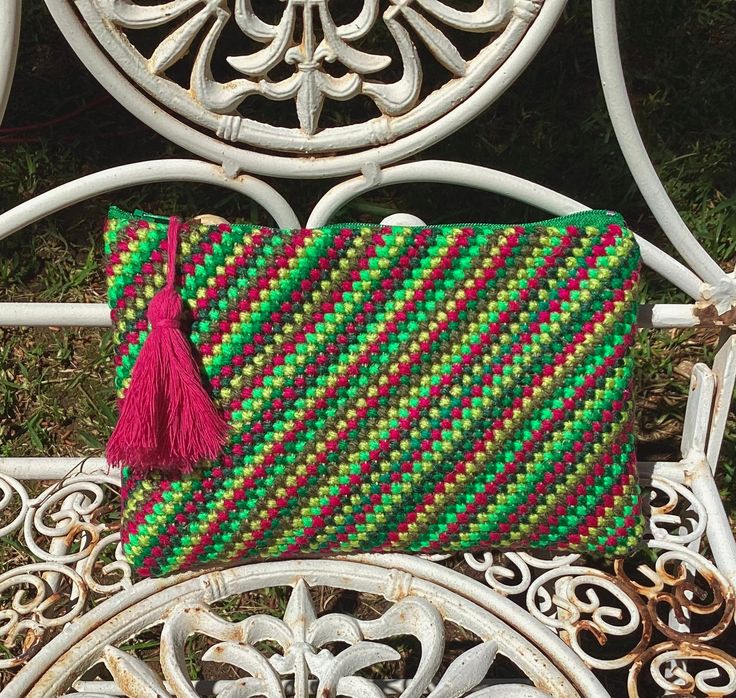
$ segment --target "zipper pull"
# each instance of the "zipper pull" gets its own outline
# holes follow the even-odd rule
[[[140,218],[145,220],[158,221],[163,221],[168,223],[170,217],[164,216],[160,216],[148,213],[140,209],[135,209],[133,213],[133,217]]]

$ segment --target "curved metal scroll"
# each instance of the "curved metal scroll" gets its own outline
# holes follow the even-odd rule
[[[10,92],[15,68],[20,31],[20,19],[21,5],[20,0],[0,0],[0,124],[2,122]]]
[[[264,175],[294,178],[320,178],[358,173],[367,161],[384,164],[405,158],[449,135],[476,116],[509,87],[541,48],[564,8],[565,0],[513,0],[485,1],[477,13],[461,13],[439,0],[422,0],[413,7],[403,0],[389,0],[381,19],[397,47],[406,71],[419,66],[412,36],[428,45],[430,53],[450,74],[438,89],[418,101],[412,87],[407,97],[400,97],[407,85],[421,78],[405,74],[398,84],[375,82],[366,77],[386,65],[385,57],[361,56],[346,43],[357,37],[377,15],[378,0],[364,1],[365,11],[347,25],[334,27],[327,2],[320,0],[287,0],[279,26],[259,21],[248,2],[236,2],[236,20],[251,41],[268,44],[260,53],[228,57],[229,65],[245,77],[225,84],[212,79],[210,61],[220,33],[231,17],[225,1],[174,0],[160,7],[112,0],[80,0],[76,3],[96,38],[90,36],[69,2],[47,1],[47,7],[74,50],[104,87],[135,116],[174,142],[207,159],[222,165],[229,175],[243,170]],[[252,93],[276,100],[295,99],[302,124],[301,129],[285,129],[236,115],[233,95],[244,98]],[[366,123],[315,131],[314,120],[326,95],[333,99],[374,98],[383,115]],[[137,52],[123,32],[125,26],[140,28],[162,26],[197,6],[196,13],[170,32],[148,59]],[[476,62],[464,59],[439,26],[448,24],[457,31],[488,32],[491,41]],[[209,26],[194,65],[189,91],[158,75],[188,52],[190,43]],[[281,85],[268,87],[267,72],[276,66],[295,65],[299,69]],[[341,61],[349,71],[337,84],[320,64]],[[214,138],[162,110],[156,99],[185,118],[216,132]],[[298,42],[293,34],[296,10],[302,11],[303,35]],[[318,18],[324,36],[318,46],[311,26]],[[229,144],[243,139],[264,152],[255,152]],[[152,100],[123,77],[127,73],[149,94],[156,92]],[[271,154],[283,150],[296,151],[293,157]],[[333,153],[357,147],[359,152]]]

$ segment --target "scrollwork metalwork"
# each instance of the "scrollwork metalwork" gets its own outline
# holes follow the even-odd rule
[[[28,512],[24,519],[23,530],[26,546],[31,553],[39,559],[59,562],[67,564],[79,561],[89,556],[89,552],[99,541],[101,531],[105,528],[105,524],[95,521],[92,516],[100,511],[105,497],[103,484],[115,482],[113,478],[101,476],[94,479],[83,479],[76,478],[50,486],[30,503]],[[63,541],[65,552],[61,553],[58,546],[53,543]],[[48,540],[48,548],[38,543],[39,539]]]
[[[275,19],[265,20],[250,0],[236,0],[233,12],[226,0],[171,0],[154,4],[122,0],[82,0],[77,3],[92,32],[125,72],[153,97],[224,140],[282,151],[319,153],[352,150],[390,141],[427,126],[477,90],[501,65],[539,13],[543,0],[484,0],[474,9],[464,10],[442,0],[365,0],[356,7],[356,15],[343,19],[345,8],[329,0],[286,0]],[[346,101],[359,97],[371,100],[379,117],[364,109],[365,121],[321,128],[320,117],[325,100]],[[273,101],[294,101],[298,129],[266,124],[246,103],[254,95]],[[444,84],[429,84],[420,59],[419,45],[447,72]],[[151,29],[166,32],[152,51],[139,50],[131,32]],[[221,63],[217,57],[225,30],[239,30],[239,46],[228,45],[229,53]],[[457,45],[457,36],[487,36],[486,42],[467,57],[469,46]],[[188,79],[180,84],[169,76],[190,52],[194,59],[187,65]],[[383,33],[386,52],[363,49],[362,40]],[[392,77],[381,78],[389,67]]]
[[[617,575],[626,586],[634,590],[645,599],[647,606],[647,615],[660,633],[673,640],[688,640],[696,637],[699,642],[706,642],[720,636],[733,620],[735,601],[733,588],[713,564],[701,555],[687,548],[670,543],[651,542],[651,547],[658,552],[654,565],[639,565],[637,570],[644,581],[635,580],[628,574],[624,559],[615,562]],[[700,617],[696,634],[689,627],[694,617]],[[685,630],[672,623],[671,614]]]
[[[577,554],[557,555],[550,557],[543,557],[525,552],[511,552],[495,555],[489,551],[481,554],[467,553],[464,557],[466,563],[471,569],[484,572],[485,581],[491,588],[500,593],[511,596],[524,593],[528,590],[536,570],[546,570],[573,564],[582,556]]]
[[[83,612],[87,598],[86,586],[80,575],[63,564],[48,562],[25,565],[10,570],[0,575],[0,595],[9,597],[9,602],[0,607],[0,641],[9,649],[13,650],[13,656],[8,659],[0,659],[0,670],[20,666],[30,659],[43,644],[49,631],[58,630]]]
[[[112,475],[97,474],[73,476],[43,488],[37,496],[31,496],[26,484],[6,475],[0,475],[0,510],[8,522],[0,529],[5,540],[20,536],[25,557],[35,562],[19,565],[0,575],[0,640],[14,655],[8,659],[0,659],[0,669],[21,666],[52,636],[68,623],[86,612],[90,598],[99,600],[131,586],[131,571],[120,550],[117,522],[119,479]]]
[[[705,532],[707,519],[704,506],[686,486],[661,477],[652,479],[652,490],[649,521],[651,534],[656,541],[667,541],[684,545],[701,539]]]
[[[29,497],[26,488],[17,480],[11,476],[0,473],[0,517],[0,523],[4,523],[0,528],[0,538],[9,535],[21,527],[27,513],[29,505]],[[17,512],[13,510],[16,508],[14,501],[17,496],[18,500]]]
[[[428,146],[431,133],[445,135],[492,102],[504,87],[494,74],[503,63],[506,85],[533,54],[565,4],[557,0],[478,0],[462,5],[444,0],[356,0],[352,17],[337,0],[288,0],[275,4],[268,19],[260,15],[265,4],[242,0],[82,0],[64,3],[46,2],[80,57],[91,67],[109,63],[97,49],[102,46],[115,64],[104,69],[135,95],[126,105],[147,101],[132,84],[149,93],[156,114],[143,120],[183,145],[221,165],[225,181],[242,169],[286,176],[362,173],[367,182],[384,182],[381,166]],[[217,642],[196,660],[219,663],[246,673],[218,694],[284,696],[285,681],[300,696],[310,693],[379,696],[378,689],[355,672],[397,659],[387,639],[393,631],[415,636],[422,650],[417,673],[402,685],[403,694],[447,698],[539,695],[541,688],[483,685],[483,677],[506,645],[487,636],[454,661],[436,683],[432,675],[444,648],[443,616],[433,599],[416,598],[415,578],[404,570],[390,570],[381,593],[392,605],[381,617],[368,622],[338,613],[317,617],[304,581],[280,580],[295,589],[283,618],[257,615],[236,624],[219,616],[214,603],[230,593],[224,572],[203,575],[204,595],[182,603],[175,595],[141,626],[134,611],[144,606],[120,549],[114,476],[92,475],[69,477],[32,497],[24,483],[0,473],[0,536],[16,537],[29,560],[0,576],[0,638],[11,650],[13,658],[0,660],[0,668],[21,666],[61,628],[85,625],[97,602],[107,598],[127,611],[126,630],[161,629],[162,659],[156,669],[122,648],[115,631],[89,653],[108,670],[113,681],[76,681],[80,694],[191,696],[206,690],[190,678],[180,658],[188,636],[204,634]],[[697,419],[691,415],[681,463],[670,463],[651,478],[649,554],[609,564],[574,556],[547,557],[542,553],[466,554],[464,571],[483,577],[489,588],[520,603],[519,624],[532,623],[531,615],[562,638],[576,652],[568,657],[585,674],[585,664],[610,677],[628,672],[629,695],[729,695],[736,692],[736,664],[732,646],[735,597],[734,585],[697,546],[705,537],[717,556],[729,522],[714,534],[714,505],[689,469],[697,461],[709,478],[721,437],[711,424],[712,406],[703,390]],[[656,204],[655,211],[679,251],[699,276],[681,266],[658,268],[694,297],[731,307],[733,283],[681,225],[680,217]],[[604,86],[623,147],[638,141],[627,137],[626,104],[612,25],[613,2],[593,0]],[[289,122],[272,123],[251,107],[259,100],[288,102]],[[330,101],[353,101],[369,108],[348,110],[353,121],[332,119]],[[541,640],[527,642],[515,656],[524,666],[526,652],[542,662]],[[460,615],[476,604],[469,593],[448,601]],[[164,114],[186,130],[179,118],[194,125],[186,137],[161,124]],[[639,169],[634,178],[651,184],[657,175]],[[248,154],[275,161],[266,168],[247,159]],[[440,580],[443,571],[437,564],[426,577]],[[139,39],[146,34],[157,37],[149,49]],[[732,379],[719,374],[717,385],[732,386]],[[261,640],[278,647],[263,654]],[[555,676],[557,656],[544,675]],[[629,148],[632,162],[647,160]],[[500,610],[486,597],[485,611]],[[72,8],[77,8],[87,22],[82,26]],[[450,566],[461,564],[458,558],[440,561]],[[437,582],[437,599],[448,592]],[[426,71],[426,59],[441,70]],[[348,646],[336,652],[335,641]]]
[[[526,598],[527,609],[537,618],[558,632],[563,638],[589,666],[600,669],[611,670],[627,666],[648,644],[651,637],[652,623],[641,600],[620,585],[614,577],[591,567],[564,566],[546,571],[530,585]],[[613,638],[635,637],[634,647],[623,643],[617,656],[599,656],[586,648],[586,642],[591,636],[601,648]]]
[[[722,639],[732,625],[734,617],[735,591],[726,578],[710,560],[691,547],[705,535],[707,520],[705,508],[687,485],[662,477],[653,477],[651,483],[649,554],[616,560],[609,571],[578,556],[560,556],[549,558],[541,554],[519,553],[466,555],[465,559],[470,568],[484,573],[486,583],[494,590],[509,596],[525,595],[526,609],[560,635],[590,667],[609,672],[639,664],[650,650],[650,643],[661,635],[676,643],[722,651],[708,644]],[[679,686],[709,686],[710,673],[689,675],[671,652],[667,664],[667,680],[654,680],[661,687],[671,691],[672,667],[678,666],[686,673],[674,682]],[[725,665],[735,660],[726,652],[708,660],[718,665],[719,676],[729,675]],[[652,675],[660,675],[665,662],[657,660],[652,663]],[[728,695],[711,686],[707,695]],[[606,648],[604,653],[596,652],[595,647]]]
[[[651,687],[642,688],[640,685],[645,666],[649,665],[649,674],[654,684],[663,690],[666,696],[685,696],[695,698],[702,696],[717,698],[731,696],[736,692],[736,660],[724,651],[703,644],[687,642],[667,642],[652,647],[642,654],[632,666],[628,678],[628,693],[631,698],[644,698],[651,695]]]
[[[98,633],[109,640],[75,666],[87,677],[101,671],[89,669],[103,664],[112,680],[64,677],[64,689],[70,685],[82,695],[162,696],[168,698],[192,697],[212,693],[212,686],[201,678],[201,664],[206,661],[231,677],[235,667],[238,677],[218,680],[217,695],[229,697],[260,695],[271,698],[347,695],[356,698],[382,698],[384,684],[404,698],[492,698],[519,695],[535,698],[572,695],[564,680],[550,683],[556,687],[552,693],[537,685],[539,671],[531,657],[537,653],[531,646],[521,652],[508,626],[491,625],[448,665],[441,668],[446,646],[446,614],[449,608],[455,622],[475,627],[482,609],[456,611],[459,598],[447,591],[418,595],[411,581],[401,585],[409,591],[373,619],[366,620],[340,613],[318,614],[305,580],[297,577],[282,616],[256,614],[235,622],[224,617],[221,609],[203,600],[214,588],[227,597],[243,585],[216,572],[199,581],[199,592],[168,590],[158,592],[167,599],[153,625],[160,629],[160,649],[157,662],[144,661],[131,650],[120,648],[119,620]],[[485,679],[498,654],[520,666],[529,679],[500,686],[488,685]],[[372,679],[364,672],[381,664],[383,676],[392,677],[392,664],[410,658],[416,667],[411,678]],[[395,583],[376,574],[370,587],[383,595]],[[53,682],[40,682],[29,695],[48,696]],[[411,574],[387,569],[387,575],[413,581]],[[402,641],[393,647],[392,640],[413,637],[414,644]],[[280,573],[263,575],[266,581],[274,581]],[[140,604],[140,613],[146,613],[145,603]],[[332,562],[336,568],[347,563]]]

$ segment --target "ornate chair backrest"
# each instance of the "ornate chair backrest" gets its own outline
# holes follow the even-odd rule
[[[508,196],[561,216],[586,206],[523,178],[466,163],[417,159],[402,163],[469,122],[498,98],[523,71],[551,33],[565,6],[565,0],[478,0],[470,4],[436,0],[366,0],[344,3],[321,0],[286,0],[277,4],[244,0],[172,0],[154,3],[131,0],[47,0],[48,10],[78,56],[111,95],[148,126],[201,159],[137,162],[75,179],[0,215],[0,238],[74,203],[129,185],[168,181],[209,182],[247,195],[266,209],[280,227],[317,226],[326,223],[348,201],[371,190],[399,183],[422,182],[462,185]],[[613,0],[592,0],[597,59],[610,119],[633,178],[683,263],[640,237],[643,262],[691,297],[692,303],[642,306],[641,325],[659,328],[717,326],[723,331],[714,366],[694,366],[680,462],[641,463],[642,477],[665,495],[665,504],[652,503],[650,547],[664,560],[677,560],[691,576],[707,576],[719,594],[733,596],[736,579],[736,547],[713,478],[736,375],[733,333],[736,280],[713,260],[690,232],[662,187],[641,140],[627,96],[619,52]],[[130,575],[119,558],[120,581],[107,586],[94,580],[91,569],[105,542],[88,515],[102,486],[115,482],[100,459],[87,459],[80,479],[45,493],[45,499],[31,497],[20,480],[63,479],[76,459],[0,457],[1,510],[15,492],[21,499],[20,512],[0,533],[11,533],[25,525],[27,542],[42,562],[36,571],[52,590],[66,574],[84,590],[73,594],[69,619],[81,613],[85,594],[111,594],[130,588]],[[571,556],[556,563],[511,554],[506,563],[513,573],[489,556],[468,559],[502,595],[526,593],[529,610],[544,623],[562,633],[588,665],[603,670],[628,666],[646,647],[646,642],[626,659],[596,659],[575,642],[578,629],[570,616],[544,614],[544,584],[596,572]],[[108,308],[91,304],[0,303],[0,325],[108,326]],[[20,0],[0,0],[0,117],[10,90],[20,19]],[[259,177],[307,179],[343,178],[324,193],[305,220],[301,220],[283,196]],[[691,597],[682,597],[669,622],[656,625],[667,638],[680,639],[689,628]],[[600,574],[608,594],[640,594],[647,603],[655,597],[642,587],[621,592],[613,577]],[[65,507],[64,527],[49,528],[42,519],[54,504]],[[657,611],[646,621],[640,600],[621,604],[650,631]],[[736,685],[736,662],[709,658]],[[87,535],[87,546],[69,551],[75,524]],[[707,535],[714,562],[698,554],[701,539]],[[415,225],[417,217],[398,213],[387,222]],[[43,550],[35,542],[33,527],[53,542]],[[677,585],[659,567],[660,584]],[[663,643],[673,662],[685,656]],[[57,621],[38,623],[38,638]],[[602,633],[625,634],[607,625]],[[675,514],[677,500],[688,515]],[[224,41],[236,53],[223,55]],[[710,657],[690,648],[691,656]]]

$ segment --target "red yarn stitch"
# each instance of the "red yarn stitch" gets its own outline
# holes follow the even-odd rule
[[[119,420],[107,445],[107,460],[114,465],[126,465],[142,475],[152,471],[171,473],[187,473],[200,461],[217,457],[225,441],[227,426],[202,384],[199,368],[194,360],[190,344],[180,328],[184,303],[174,287],[179,220],[172,216],[169,225],[167,243],[167,284],[150,302],[147,313],[151,329],[142,347],[131,374],[131,382],[121,403]]]

